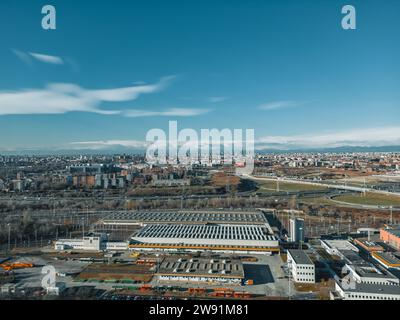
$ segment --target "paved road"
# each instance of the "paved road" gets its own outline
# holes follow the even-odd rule
[[[352,186],[337,184],[333,184],[316,182],[308,181],[297,179],[277,178],[271,177],[263,177],[248,175],[242,175],[245,177],[252,180],[277,181],[288,183],[302,184],[307,185],[318,186],[336,189],[352,191],[363,192],[367,192],[380,194],[391,195],[395,195],[400,196],[400,192],[393,192],[381,190],[377,190],[372,188],[364,188]]]

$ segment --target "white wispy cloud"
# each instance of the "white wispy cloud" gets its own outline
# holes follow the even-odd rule
[[[171,108],[161,111],[138,110],[134,109],[124,111],[123,114],[124,115],[128,117],[139,117],[160,116],[183,117],[196,116],[204,114],[210,112],[210,109],[187,108]]]
[[[15,55],[18,59],[19,59],[24,63],[29,66],[33,65],[32,64],[32,60],[29,54],[26,53],[22,51],[15,49],[11,49],[11,50]]]
[[[225,101],[229,99],[229,97],[223,96],[213,96],[215,97],[210,97],[206,99],[206,101],[212,103],[216,103]]]
[[[152,84],[110,89],[105,89],[91,90],[85,89],[75,84],[64,84],[56,83],[50,84],[43,89],[26,89],[15,91],[0,91],[0,115],[23,114],[59,114],[73,111],[90,112],[102,114],[112,114],[121,113],[121,110],[104,110],[100,108],[101,103],[106,102],[114,102],[131,101],[137,99],[140,95],[153,93],[162,90],[174,76],[162,78],[158,83]]]
[[[30,66],[32,66],[34,60],[39,61],[43,63],[58,65],[63,65],[64,63],[64,59],[58,56],[40,53],[29,52],[25,52],[17,49],[11,49],[11,50],[21,61]]]
[[[392,126],[390,127],[366,128],[346,130],[342,131],[323,133],[297,135],[283,136],[267,136],[257,139],[257,144],[266,144],[268,149],[268,144],[273,147],[294,148],[305,148],[338,147],[349,146],[372,147],[400,145],[400,127]]]
[[[270,102],[260,105],[258,108],[262,110],[273,110],[286,108],[295,107],[300,105],[304,103],[293,101],[272,101],[274,102]]]
[[[68,147],[72,149],[86,149],[97,150],[106,149],[111,147],[115,147],[138,148],[143,148],[147,147],[148,143],[143,141],[135,140],[99,140],[97,141],[83,141],[73,142],[69,143]]]
[[[29,52],[29,55],[39,61],[45,63],[51,64],[60,65],[64,64],[64,60],[60,57],[51,55],[36,53]]]

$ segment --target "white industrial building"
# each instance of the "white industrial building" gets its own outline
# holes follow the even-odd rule
[[[89,251],[99,251],[103,250],[104,235],[98,235],[94,236],[86,236],[80,239],[60,239],[55,242],[55,250],[62,251],[71,249]]]
[[[344,285],[336,280],[335,287],[335,291],[330,293],[331,300],[400,300],[400,286],[386,285],[371,284],[363,283],[357,283],[352,286],[350,285]]]
[[[321,240],[321,245],[325,250],[328,254],[337,256],[343,259],[343,255],[340,251],[353,251],[358,253],[359,249],[348,241],[349,240]]]
[[[91,235],[78,239],[60,239],[56,241],[54,245],[54,249],[58,251],[72,250],[93,251],[101,251],[105,250],[110,251],[120,251],[128,249],[128,242],[126,241],[119,242],[111,241],[107,241],[107,236],[104,234],[100,234],[96,235]]]
[[[236,225],[183,225],[158,224],[154,225],[147,225],[131,238],[134,242],[143,243],[174,244],[201,245],[225,246],[259,247],[272,247],[277,248],[279,245],[278,240],[274,235],[270,235],[265,227],[260,226]]]
[[[363,264],[346,264],[346,267],[350,274],[353,280],[357,283],[373,284],[380,285],[391,285],[400,286],[400,279],[396,277],[388,271],[386,270],[376,268],[375,266],[367,262]]]
[[[123,251],[128,250],[128,245],[129,245],[128,241],[107,241],[105,244],[105,250],[110,251]]]
[[[103,225],[136,225],[143,226],[149,224],[205,224],[209,223],[222,224],[257,225],[263,225],[269,228],[269,225],[267,219],[261,211],[236,211],[206,210],[202,211],[184,210],[166,210],[164,211],[118,211],[114,212],[102,220]]]
[[[302,250],[294,250],[292,249],[287,251],[287,262],[290,268],[291,273],[295,282],[302,283],[315,283],[315,265],[307,254]]]

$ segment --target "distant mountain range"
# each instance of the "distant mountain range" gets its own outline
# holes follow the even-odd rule
[[[393,152],[395,153],[400,152],[400,146],[382,146],[376,147],[370,146],[372,147],[358,146],[340,146],[342,147],[324,148],[313,148],[291,149],[272,149],[268,150],[268,149],[256,151],[258,153],[264,154],[271,153],[287,153],[308,152],[313,153],[317,152],[324,153],[342,153],[365,152]]]

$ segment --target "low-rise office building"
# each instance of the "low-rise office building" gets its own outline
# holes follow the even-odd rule
[[[315,283],[315,266],[310,258],[304,251],[300,250],[296,250],[290,249],[287,253],[287,262],[290,268],[294,281],[300,283]]]
[[[108,241],[106,234],[100,234],[96,235],[89,235],[79,239],[61,239],[57,240],[54,244],[54,249],[58,251],[72,250],[93,251],[105,251],[103,250],[112,251],[121,251],[128,250],[128,241]]]

